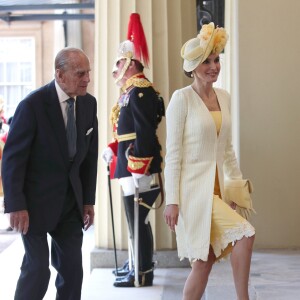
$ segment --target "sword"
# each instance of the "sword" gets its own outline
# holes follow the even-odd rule
[[[134,283],[135,287],[139,287],[140,286],[139,281],[139,188],[137,187],[135,187],[134,204],[134,263],[135,279]]]
[[[109,197],[110,199],[111,215],[112,228],[113,238],[114,249],[115,265],[115,273],[117,277],[118,275],[118,266],[117,261],[116,244],[115,237],[114,220],[113,210],[112,195],[111,185],[110,176],[110,168],[108,163],[107,165],[107,171],[108,179]]]

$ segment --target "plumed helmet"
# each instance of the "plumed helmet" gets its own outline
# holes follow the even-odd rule
[[[121,73],[121,79],[119,75],[116,81],[121,80],[125,73],[129,65],[131,60],[137,60],[141,62],[147,68],[149,64],[149,59],[148,48],[147,43],[142,24],[140,19],[140,15],[137,13],[132,13],[129,20],[128,27],[127,35],[127,39],[120,44],[118,48],[117,55],[113,68],[113,73],[117,68],[117,62],[122,59],[126,59],[126,62]]]

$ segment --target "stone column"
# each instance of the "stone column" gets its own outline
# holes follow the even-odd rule
[[[109,121],[110,109],[118,99],[119,90],[115,85],[111,73],[118,46],[126,37],[129,17],[132,12],[136,12],[140,14],[148,44],[150,59],[150,66],[145,72],[149,80],[153,82],[156,89],[160,91],[165,101],[166,108],[173,91],[188,84],[188,79],[183,75],[180,51],[182,44],[188,39],[195,36],[197,31],[196,20],[196,0],[150,0],[146,1],[134,0],[102,0],[95,2],[95,24],[96,28],[95,47],[95,93],[98,100],[99,140],[99,155],[112,137]],[[99,164],[95,230],[95,248],[91,256],[91,267],[112,267],[114,262],[111,216],[106,167],[99,157]],[[157,258],[159,266],[172,266],[172,257],[175,264],[179,265],[176,249],[175,235],[170,232],[163,220],[163,205],[160,209],[151,211],[150,218],[153,231]],[[112,180],[112,190],[116,243],[118,251],[119,266],[127,256],[127,226],[121,200],[121,193],[117,181]],[[165,156],[165,118],[159,126],[158,136],[163,149],[161,155]],[[161,203],[159,198],[156,203]]]

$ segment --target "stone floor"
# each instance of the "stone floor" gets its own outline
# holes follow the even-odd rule
[[[10,245],[18,238],[18,234],[15,234],[17,233],[11,231],[7,231],[6,228],[4,229],[0,229],[0,254],[3,251]]]
[[[90,273],[90,254],[94,247],[94,237],[93,228],[84,234],[83,252],[84,278],[82,292],[82,300],[107,300],[128,299],[133,300],[137,299],[150,300],[180,300],[182,296],[182,291],[185,280],[190,270],[189,268],[159,268],[159,264],[155,271],[154,285],[151,287],[127,288],[113,288],[114,277],[112,273],[112,268],[95,269]],[[251,300],[300,300],[300,250],[256,250],[253,254],[249,289],[250,289]],[[0,299],[7,300],[12,300],[16,283],[19,275],[19,270],[23,254],[23,248],[20,236],[16,233],[10,233],[15,238],[5,248],[0,254]],[[203,300],[232,300],[236,299],[230,266],[229,262],[222,262],[215,265],[211,274]],[[55,299],[55,289],[54,285],[55,277],[55,270],[51,268],[52,275],[47,293],[43,300],[51,300]],[[5,234],[0,234],[0,245],[5,239]]]
[[[300,300],[300,250],[262,250],[253,252],[249,290],[251,300]],[[189,268],[175,268],[163,269],[157,268],[155,271],[154,287],[118,289],[113,287],[112,283],[114,279],[110,269],[94,269],[91,274],[88,283],[85,288],[84,293],[85,300],[91,300],[104,299],[109,300],[122,299],[126,292],[126,299],[161,300],[180,300],[182,297],[182,291],[185,280],[189,272]],[[235,300],[236,298],[230,264],[229,262],[222,262],[215,265],[210,276],[208,284],[203,300]]]

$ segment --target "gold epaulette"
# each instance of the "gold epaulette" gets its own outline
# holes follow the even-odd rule
[[[128,79],[122,88],[123,92],[125,92],[132,86],[136,87],[145,88],[152,86],[154,85],[148,80],[144,77],[143,73],[139,73],[135,75]]]
[[[144,78],[134,78],[132,84],[133,86],[138,87],[149,87],[153,85],[151,82]]]

